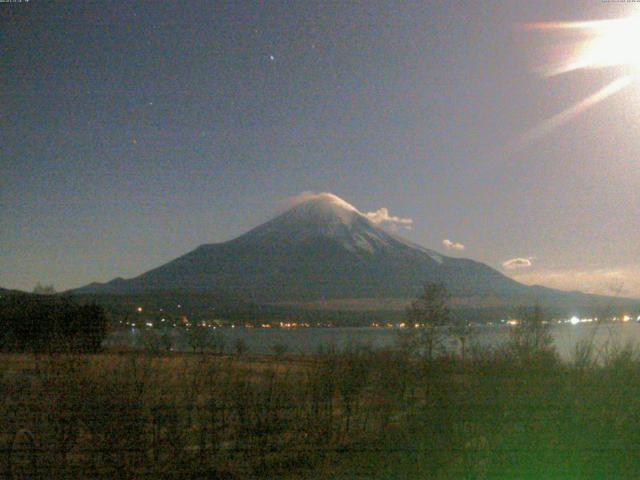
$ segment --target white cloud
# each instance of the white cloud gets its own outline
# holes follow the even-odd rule
[[[457,242],[454,242],[448,239],[444,239],[442,242],[443,246],[448,250],[455,250],[460,251],[465,250],[466,246],[462,244]]]
[[[388,208],[382,207],[376,211],[372,212],[363,213],[363,215],[375,224],[388,223],[405,225],[409,225],[413,223],[413,219],[409,218],[404,218],[396,216],[390,216]]]
[[[382,207],[376,211],[370,212],[361,212],[352,205],[334,194],[327,192],[319,192],[305,191],[293,197],[289,198],[286,204],[286,209],[307,201],[320,199],[329,201],[346,209],[355,211],[362,215],[375,224],[391,224],[390,226],[400,225],[407,230],[412,229],[413,219],[390,215],[388,208]]]
[[[527,268],[532,266],[531,258],[513,258],[508,260],[507,260],[502,263],[503,268],[510,270],[522,268]]]
[[[312,200],[326,200],[349,210],[358,211],[355,207],[339,197],[331,193],[327,192],[322,192],[318,193],[310,191],[305,191],[296,196],[290,197],[286,203],[289,208],[304,202]]]

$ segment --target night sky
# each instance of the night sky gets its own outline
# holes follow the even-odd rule
[[[446,254],[481,260],[517,279],[563,288],[640,296],[640,81],[633,84],[549,131],[537,126],[607,85],[622,74],[619,67],[578,70],[547,78],[534,71],[539,55],[554,48],[541,33],[518,27],[530,22],[575,21],[623,17],[640,12],[640,5],[597,1],[359,2],[86,2],[33,0],[21,3],[0,3],[0,287],[31,290],[36,282],[51,283],[59,290],[140,274],[203,244],[229,240],[271,217],[291,197],[305,191],[332,192],[367,213],[386,207],[391,215],[413,220],[413,224],[386,222],[406,238]]]

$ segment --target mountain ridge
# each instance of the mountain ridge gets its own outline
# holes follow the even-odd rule
[[[76,293],[136,294],[152,291],[180,290],[189,292],[227,294],[261,304],[320,302],[351,299],[411,298],[418,294],[423,284],[434,281],[443,283],[454,297],[465,298],[494,297],[517,303],[586,301],[600,297],[574,292],[565,292],[544,287],[523,285],[487,265],[472,259],[449,257],[406,240],[381,228],[350,204],[335,195],[324,193],[298,203],[274,218],[229,241],[203,245],[165,264],[130,279],[117,278],[104,284],[93,283],[72,291]]]

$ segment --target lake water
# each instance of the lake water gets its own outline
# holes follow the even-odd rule
[[[224,340],[224,350],[229,353],[233,352],[238,341],[243,341],[248,353],[259,354],[273,353],[277,349],[296,354],[316,353],[323,348],[335,348],[340,351],[351,346],[365,346],[373,348],[388,348],[397,344],[400,330],[395,328],[364,328],[301,328],[293,329],[239,328],[225,328],[212,331],[212,335],[221,335]],[[556,348],[563,359],[567,360],[571,359],[578,341],[592,339],[597,348],[618,348],[629,344],[640,345],[640,323],[633,322],[597,325],[591,324],[572,325],[568,324],[552,325],[551,331]],[[508,340],[511,327],[505,325],[490,327],[479,327],[473,342],[481,346],[496,347]],[[144,333],[139,330],[134,329],[114,333],[107,341],[107,345],[123,345],[142,348],[144,344]],[[180,351],[189,351],[190,347],[184,335],[177,330],[172,333],[174,349]]]

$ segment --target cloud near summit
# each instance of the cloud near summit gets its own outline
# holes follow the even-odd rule
[[[335,204],[349,210],[358,211],[355,207],[339,197],[329,192],[324,192],[318,193],[309,191],[305,191],[295,196],[289,198],[286,203],[289,208],[308,201],[315,200],[324,200]]]
[[[508,260],[507,260],[502,263],[503,268],[508,270],[512,270],[522,268],[527,268],[532,266],[532,258],[513,258]]]
[[[368,212],[362,214],[366,217],[371,221],[376,224],[385,223],[394,223],[398,224],[409,225],[413,223],[413,219],[409,218],[404,218],[396,216],[390,216],[389,211],[386,207],[382,207],[374,212]]]
[[[319,199],[324,199],[350,210],[356,211],[368,219],[375,224],[385,224],[402,225],[406,228],[413,224],[413,219],[390,215],[389,211],[387,207],[382,207],[375,211],[371,212],[361,212],[355,207],[339,197],[329,192],[323,192],[319,193],[307,191],[290,198],[288,202],[289,206],[294,206],[307,201]]]
[[[455,250],[460,251],[465,250],[466,246],[461,243],[457,242],[454,242],[449,239],[444,239],[442,242],[443,246],[448,250]]]

